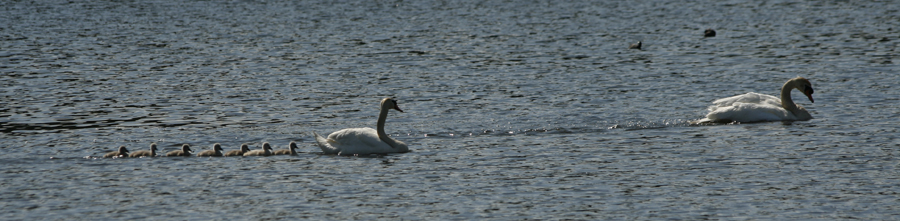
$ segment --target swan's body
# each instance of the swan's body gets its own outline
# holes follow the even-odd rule
[[[396,101],[391,98],[384,98],[381,103],[381,109],[377,123],[377,129],[367,128],[350,128],[337,131],[332,133],[326,138],[321,136],[314,132],[317,143],[324,153],[329,154],[347,155],[362,154],[380,154],[409,152],[408,146],[404,143],[388,136],[384,130],[384,126],[388,112],[392,109],[403,112],[397,105]]]
[[[128,156],[133,158],[138,157],[156,157],[157,145],[156,143],[151,143],[150,148],[150,150],[141,150],[134,152],[133,152]]]
[[[271,146],[268,142],[264,142],[261,149],[259,150],[254,150],[247,152],[244,153],[243,156],[268,156],[272,155],[272,150]]]
[[[746,94],[725,98],[714,101],[714,105],[709,107],[710,112],[706,117],[695,122],[696,123],[723,122],[750,122],[773,121],[803,121],[813,119],[806,109],[794,103],[790,94],[791,90],[797,89],[807,96],[811,102],[814,102],[812,95],[814,91],[810,83],[806,78],[798,77],[789,80],[782,86],[780,99],[774,96],[750,92]]]
[[[223,156],[223,149],[222,149],[220,144],[219,143],[215,143],[213,147],[213,150],[204,150],[197,154],[198,157],[204,156],[215,157],[219,157]]]
[[[273,155],[297,155],[296,150],[298,147],[295,142],[291,141],[289,144],[289,148],[287,149],[283,149],[273,152]]]
[[[127,157],[129,156],[129,152],[126,148],[125,146],[121,146],[119,147],[118,147],[117,151],[110,152],[104,155],[103,157],[106,158],[114,158]]]
[[[242,144],[240,148],[240,150],[232,150],[225,153],[224,156],[243,156],[243,154],[250,151],[249,148],[250,147],[246,144]]]
[[[192,149],[191,151],[190,146],[191,145],[185,144],[184,143],[181,150],[177,150],[171,151],[166,154],[166,156],[184,156],[186,157],[191,156]]]

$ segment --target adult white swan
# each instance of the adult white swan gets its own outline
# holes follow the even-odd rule
[[[791,90],[796,89],[800,91],[809,98],[810,101],[814,103],[812,95],[814,91],[810,83],[806,78],[798,77],[789,80],[782,86],[780,99],[773,96],[751,92],[741,95],[721,99],[714,101],[714,105],[707,109],[711,112],[705,116],[707,117],[694,122],[696,123],[725,122],[750,122],[773,121],[803,121],[813,119],[806,109],[794,103],[790,94]]]
[[[392,109],[403,112],[398,106],[396,101],[392,98],[384,98],[381,102],[381,108],[377,122],[377,129],[367,128],[352,128],[344,129],[331,133],[326,139],[313,131],[318,145],[324,153],[328,154],[347,155],[360,154],[358,155],[371,154],[381,154],[410,152],[406,144],[390,137],[386,134],[384,129],[386,118],[390,109]]]

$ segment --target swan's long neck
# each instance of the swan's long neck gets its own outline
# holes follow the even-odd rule
[[[791,90],[793,90],[793,81],[788,81],[782,86],[781,91],[781,99],[782,107],[787,110],[795,114],[796,114],[799,109],[795,103],[793,101],[791,95]]]
[[[390,109],[391,108],[385,108],[383,107],[380,112],[379,115],[377,122],[377,128],[376,128],[379,139],[391,146],[393,148],[398,148],[398,146],[395,140],[391,138],[386,134],[384,129],[386,121],[387,116]]]

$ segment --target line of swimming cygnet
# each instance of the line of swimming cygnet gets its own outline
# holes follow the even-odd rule
[[[805,121],[813,118],[806,109],[794,103],[790,94],[792,90],[797,89],[809,98],[810,102],[814,102],[812,95],[814,91],[809,80],[802,77],[797,77],[787,81],[781,88],[781,98],[769,95],[751,92],[714,101],[714,105],[709,108],[710,112],[705,118],[692,122],[692,124],[740,122],[785,121]],[[384,130],[387,115],[390,110],[403,111],[399,106],[397,100],[389,97],[381,100],[381,108],[378,117],[376,129],[368,128],[348,128],[336,131],[325,137],[313,132],[317,146],[326,154],[355,155],[401,153],[409,152],[408,146],[403,142],[390,137]],[[266,142],[262,144],[262,149],[250,151],[245,143],[240,150],[232,150],[224,154],[220,144],[216,143],[213,150],[206,150],[196,154],[198,156],[263,156],[287,154],[296,155],[296,146],[295,142],[290,142],[289,149],[284,150],[272,151],[270,143]],[[154,142],[149,150],[143,150],[129,153],[125,146],[120,146],[118,151],[107,153],[104,157],[155,157],[157,148]],[[184,144],[181,149],[169,152],[164,156],[191,156],[190,145]]]
[[[328,135],[328,137],[323,137],[313,132],[317,145],[325,154],[348,155],[357,155],[402,153],[409,152],[408,146],[401,141],[389,137],[384,129],[389,109],[404,112],[399,107],[397,101],[392,98],[385,98],[380,101],[381,107],[378,117],[376,129],[368,128],[348,128],[336,131]],[[207,150],[197,153],[196,156],[258,156],[281,155],[296,155],[297,144],[291,141],[288,149],[273,151],[269,142],[263,143],[260,150],[250,150],[246,144],[242,145],[240,149],[224,152],[219,143],[213,144],[213,150]],[[118,150],[104,155],[105,158],[122,157],[156,157],[157,146],[155,143],[150,145],[150,150],[141,150],[130,154],[125,146],[120,146]],[[191,156],[192,151],[189,144],[184,144],[181,149],[168,152],[163,156]]]
[[[195,155],[199,157],[247,156],[259,156],[282,155],[297,155],[296,149],[298,148],[295,142],[289,142],[289,148],[274,151],[268,142],[264,142],[261,149],[254,150],[250,150],[248,144],[242,144],[239,150],[231,150],[225,153],[224,151],[219,143],[215,143],[212,150],[204,150]],[[174,150],[162,155],[157,154],[157,143],[151,143],[149,150],[142,150],[131,152],[124,146],[120,146],[117,151],[109,152],[102,157],[107,158],[122,158],[129,157],[133,158],[166,156],[167,157],[187,157],[192,156],[193,151],[191,149],[189,144],[183,144],[180,150]]]

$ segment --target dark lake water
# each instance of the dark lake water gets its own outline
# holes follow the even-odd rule
[[[0,10],[0,211],[10,220],[133,219],[190,220],[277,219],[387,219],[394,220],[561,219],[782,220],[813,219],[897,220],[900,216],[900,144],[897,120],[900,116],[900,68],[896,50],[900,39],[900,3],[875,1],[451,1],[2,1]],[[815,104],[794,91],[794,99],[815,117],[809,121],[695,126],[688,123],[704,117],[713,100],[749,92],[777,95],[783,82],[799,75],[812,81]],[[387,133],[408,144],[413,152],[380,156],[334,156],[321,154],[311,133],[327,134],[348,127],[375,127],[379,99],[395,96],[404,112],[390,112]],[[147,149],[155,141],[164,153],[189,143],[198,152],[220,142],[227,152],[245,142],[255,149],[266,141],[283,150],[291,140],[299,143],[301,153],[296,156],[216,158],[97,158],[123,144],[132,151]],[[707,27],[717,30],[716,37],[702,37]],[[641,41],[643,50],[629,50],[627,45]]]

